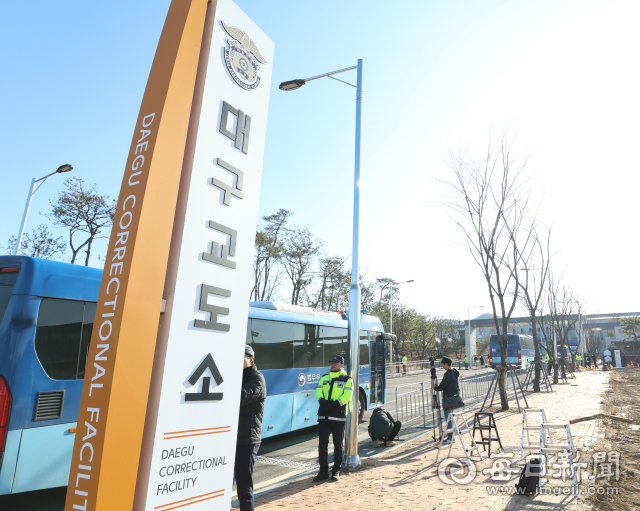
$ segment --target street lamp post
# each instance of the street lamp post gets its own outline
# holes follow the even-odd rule
[[[482,308],[485,306],[475,306],[477,307],[472,307],[468,308],[468,335],[469,343],[467,348],[466,346],[466,352],[467,350],[466,356],[469,358],[467,359],[471,361],[473,360],[471,352],[471,336],[470,315],[470,310],[475,309]]]
[[[13,255],[18,255],[26,224],[27,219],[31,204],[32,198],[35,193],[47,178],[56,173],[63,173],[71,171],[74,168],[69,164],[65,164],[60,166],[57,170],[41,178],[37,179],[33,178],[30,185],[29,191],[24,210],[19,232],[14,250]],[[35,184],[40,181],[43,182],[34,191]]]
[[[359,350],[361,302],[359,279],[359,222],[360,200],[360,168],[361,134],[363,59],[358,59],[357,65],[347,68],[305,79],[299,79],[283,82],[279,86],[280,90],[289,91],[298,89],[310,81],[325,77],[331,78],[356,88],[356,116],[355,141],[354,186],[353,232],[352,247],[352,267],[351,284],[349,292],[349,302],[348,319],[349,323],[350,373],[353,384],[353,390],[350,411],[347,416],[346,435],[345,463],[350,464],[355,468],[359,463],[357,436],[359,393]],[[357,86],[336,78],[333,75],[348,71],[357,69]]]
[[[402,282],[389,284],[390,288],[390,297],[389,301],[390,315],[390,328],[389,333],[393,335],[393,315],[392,311],[393,307],[393,285],[400,285],[406,283],[411,283],[415,280],[410,280]],[[390,361],[393,365],[393,341],[390,341]]]

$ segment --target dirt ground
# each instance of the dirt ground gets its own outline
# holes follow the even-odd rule
[[[611,371],[609,381],[609,389],[604,400],[603,407],[604,413],[634,420],[634,424],[619,422],[607,419],[603,420],[606,435],[594,447],[594,451],[616,451],[620,453],[619,464],[619,478],[617,482],[613,476],[609,481],[602,479],[596,480],[596,486],[603,488],[602,493],[591,496],[587,501],[592,505],[594,511],[626,510],[640,510],[640,368],[625,368]],[[608,487],[618,487],[618,495],[612,494]]]

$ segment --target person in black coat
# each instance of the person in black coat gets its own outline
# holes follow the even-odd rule
[[[394,417],[387,411],[381,408],[375,408],[369,421],[368,432],[370,437],[373,441],[373,447],[380,447],[380,441],[384,442],[385,446],[390,446],[395,445],[394,439],[401,429],[401,422],[394,419]]]
[[[245,349],[237,440],[234,473],[237,486],[237,492],[241,511],[254,511],[253,481],[252,476],[254,466],[261,441],[261,429],[264,410],[264,405],[267,395],[266,384],[263,376],[258,370],[254,362],[254,351],[248,344]]]
[[[446,397],[451,397],[459,392],[459,385],[458,381],[459,373],[455,368],[451,368],[452,360],[447,357],[443,357],[441,362],[442,366],[446,371],[439,385],[437,385],[433,388],[437,391],[443,391],[442,400],[444,413],[445,429],[448,422],[448,418],[451,411],[444,408],[444,401]],[[446,438],[446,442],[450,442],[452,438],[452,433],[449,433]]]
[[[482,368],[483,368],[485,364],[484,358],[481,354],[480,359],[480,364]]]

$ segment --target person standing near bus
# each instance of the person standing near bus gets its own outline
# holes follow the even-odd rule
[[[403,371],[403,375],[407,376],[406,375],[406,372],[407,358],[405,353],[403,353],[402,361]]]
[[[320,378],[316,391],[316,397],[319,403],[318,418],[319,450],[319,459],[320,471],[313,479],[314,483],[329,479],[328,449],[329,436],[333,436],[334,458],[331,480],[338,482],[343,456],[343,444],[346,421],[346,408],[352,397],[353,389],[353,382],[344,369],[344,357],[336,356],[330,360],[331,366],[331,371]]]
[[[237,485],[237,493],[241,511],[254,511],[253,481],[252,476],[254,466],[261,441],[261,429],[264,410],[264,405],[267,395],[265,379],[254,363],[254,351],[251,346],[247,345],[245,347],[238,431],[234,471],[235,480]]]
[[[485,363],[483,355],[481,355],[480,358],[480,364],[483,369],[485,364]]]

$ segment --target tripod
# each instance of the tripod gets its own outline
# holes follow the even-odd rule
[[[442,438],[443,432],[442,415],[438,392],[435,390],[435,386],[438,384],[435,366],[430,369],[431,373],[432,407],[433,437],[434,442],[438,442]],[[436,438],[436,428],[439,428],[439,434],[438,438]]]

